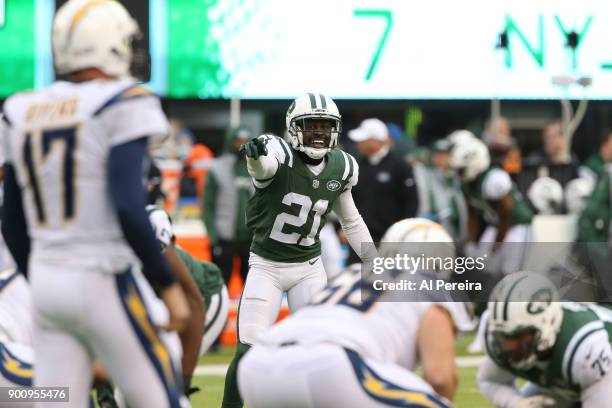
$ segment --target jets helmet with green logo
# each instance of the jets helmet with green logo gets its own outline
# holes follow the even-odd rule
[[[506,363],[510,366],[520,370],[528,369],[534,366],[540,357],[544,357],[554,346],[562,323],[563,315],[558,291],[554,284],[544,275],[528,272],[516,272],[505,277],[495,286],[489,299],[488,308],[489,314],[487,330],[487,342],[490,347],[489,351],[499,361]]]

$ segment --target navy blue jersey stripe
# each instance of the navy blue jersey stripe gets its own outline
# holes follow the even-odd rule
[[[167,348],[161,342],[158,333],[147,311],[146,315],[143,319],[140,315],[136,317],[130,304],[137,303],[139,308],[143,308],[147,310],[139,290],[130,270],[128,270],[115,276],[116,284],[120,296],[120,300],[130,323],[133,328],[136,335],[166,390],[168,402],[172,408],[180,408],[179,400],[180,396],[177,381],[179,378],[174,370]],[[166,355],[160,356],[160,351]]]

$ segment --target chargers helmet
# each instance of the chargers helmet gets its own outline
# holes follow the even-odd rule
[[[85,68],[98,68],[107,75],[117,78],[127,77],[131,75],[143,80],[148,80],[150,65],[150,59],[144,47],[138,47],[136,42],[142,40],[142,35],[137,23],[120,2],[112,0],[70,0],[59,9],[53,21],[52,38],[52,45],[55,71],[60,77]]]
[[[380,249],[379,254],[384,257],[392,258],[398,255],[402,256],[407,255],[413,257],[427,256],[430,257],[437,257],[441,259],[454,258],[456,253],[454,241],[442,225],[425,218],[408,218],[399,221],[390,226],[381,239]],[[434,272],[442,278],[448,279],[451,275],[452,271],[441,268],[429,272]],[[436,268],[443,265],[434,265]]]
[[[487,336],[490,340],[490,352],[494,353],[494,358],[502,361],[519,370],[526,370],[532,367],[538,361],[538,356],[544,354],[554,346],[561,324],[563,316],[557,288],[549,279],[540,274],[525,272],[517,272],[505,277],[495,286],[489,299],[488,308],[489,314],[487,330]]]
[[[337,146],[338,141],[338,137],[341,131],[341,116],[336,105],[332,99],[326,95],[313,93],[309,93],[299,97],[292,102],[286,114],[286,123],[288,138],[293,149],[304,152],[309,157],[315,159],[321,159],[333,148]],[[315,130],[309,125],[312,120],[323,120],[331,122],[329,130]],[[304,131],[314,131],[315,134],[321,134],[328,133],[329,138],[319,139],[315,137],[305,143],[304,138]]]
[[[557,180],[549,177],[539,177],[531,184],[528,190],[527,195],[530,201],[540,214],[556,214],[560,212],[563,200],[563,188]]]
[[[490,164],[490,155],[487,146],[481,141],[475,137],[471,138],[463,137],[458,142],[453,144],[450,152],[449,163],[450,168],[457,172],[463,181],[472,181],[489,168]]]

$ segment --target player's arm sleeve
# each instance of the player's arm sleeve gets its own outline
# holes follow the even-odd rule
[[[483,194],[487,200],[497,201],[501,199],[511,192],[512,186],[512,181],[508,173],[500,169],[494,169],[488,174],[483,183]]]
[[[580,338],[574,352],[568,352],[567,365],[565,366],[569,382],[577,385],[582,389],[581,398],[583,407],[593,407],[608,406],[612,398],[612,352],[607,333],[601,324],[600,329],[596,329],[585,334]]]
[[[116,212],[124,237],[142,263],[145,275],[150,282],[163,287],[171,285],[175,281],[168,265],[161,253],[152,227],[146,212],[146,195],[143,183],[143,162],[147,147],[147,139],[142,137],[136,140],[114,146],[110,152],[107,165],[107,174],[110,198]]]
[[[264,182],[274,177],[278,169],[279,165],[278,160],[273,156],[268,155],[264,156],[260,156],[257,160],[249,157],[246,158],[247,162],[247,168],[249,173],[256,181],[260,182]]]
[[[364,262],[371,262],[378,255],[368,228],[355,205],[350,188],[342,193],[334,203],[333,210],[338,218],[349,243],[353,249]],[[362,243],[371,243],[368,245],[362,245]]]
[[[247,164],[247,168],[249,173],[254,180],[256,188],[264,188],[270,184],[279,168],[281,163],[292,166],[293,158],[293,153],[289,145],[283,140],[274,136],[268,135],[263,135],[258,138],[264,140],[268,152],[266,156],[260,156],[257,160],[246,156]]]
[[[478,387],[483,396],[494,406],[498,408],[512,408],[522,397],[519,391],[514,384],[515,379],[514,375],[499,367],[495,363],[490,357],[486,356],[478,371],[477,378]]]
[[[203,218],[210,244],[213,245],[217,244],[218,239],[215,224],[215,220],[217,197],[218,185],[212,169],[208,171],[206,180],[203,201]]]
[[[601,379],[583,391],[581,395],[581,408],[597,408],[607,406],[609,406],[612,398],[612,374],[610,372]]]
[[[27,275],[28,271],[28,261],[30,250],[30,238],[28,232],[22,201],[21,190],[17,182],[14,168],[8,161],[4,166],[4,191],[3,218],[1,228],[2,234],[8,248],[21,272]]]

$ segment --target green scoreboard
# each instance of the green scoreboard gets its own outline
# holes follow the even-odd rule
[[[35,27],[36,13],[35,0],[0,0],[0,97],[5,96],[17,91],[34,88],[36,72],[36,33]]]
[[[612,3],[607,0],[461,0],[430,0],[422,2],[399,0],[124,0],[125,4],[143,29],[152,58],[152,77],[149,85],[160,95],[172,98],[212,98],[289,99],[308,91],[324,92],[335,98],[360,99],[556,99],[561,97],[612,100]],[[0,0],[0,99],[17,91],[45,86],[53,80],[50,37],[53,12],[67,0]],[[583,77],[593,80],[585,89],[570,80]],[[501,33],[504,47],[497,47]]]

